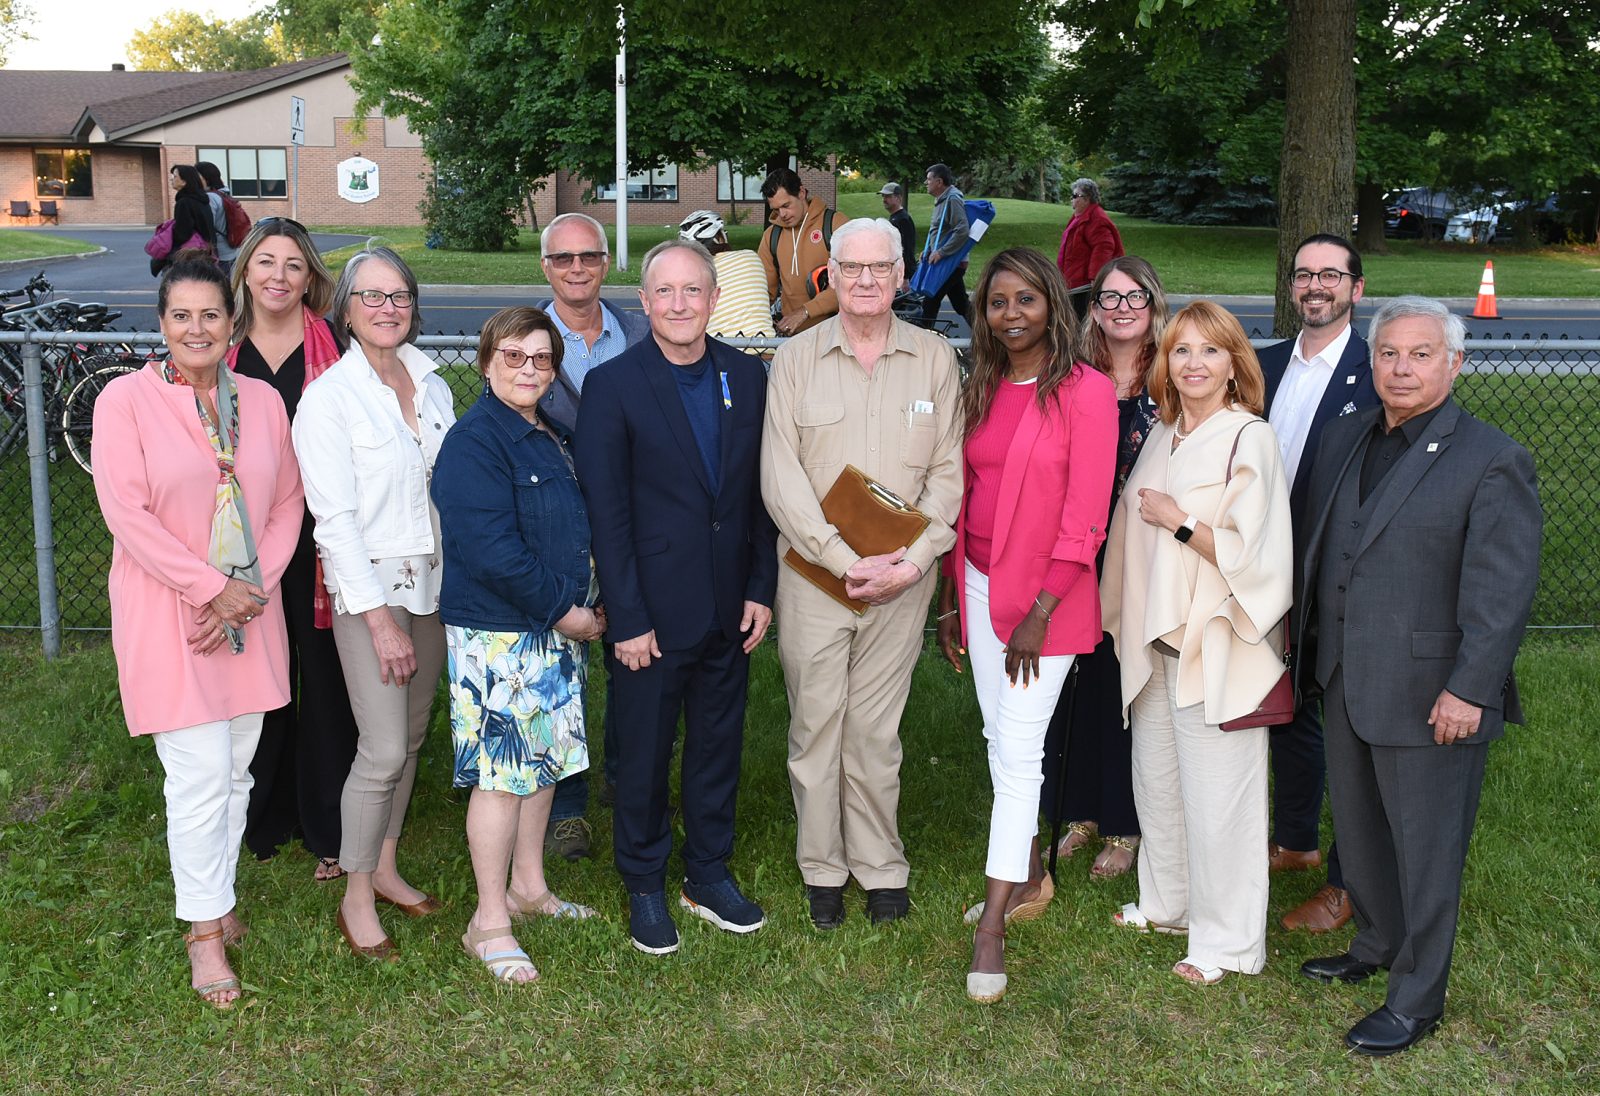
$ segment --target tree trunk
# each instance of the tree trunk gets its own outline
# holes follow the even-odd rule
[[[1298,241],[1317,232],[1348,235],[1354,190],[1356,78],[1354,66],[1357,0],[1288,0],[1286,111],[1279,191],[1279,231],[1274,330],[1281,338],[1293,334],[1300,324],[1289,296],[1289,278]]]
[[[1386,207],[1383,201],[1384,192],[1380,184],[1368,182],[1357,186],[1357,210],[1359,218],[1359,226],[1354,243],[1358,251],[1363,254],[1388,254],[1384,230]]]

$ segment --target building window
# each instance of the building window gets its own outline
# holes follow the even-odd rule
[[[729,161],[720,161],[717,167],[717,198],[718,202],[743,201],[759,202],[763,200],[760,190],[765,177],[764,173],[748,174],[735,171]]]
[[[201,148],[197,149],[197,161],[208,161],[217,165],[227,188],[235,198],[287,198],[287,152],[282,148]]]
[[[629,175],[627,182],[627,197],[629,201],[656,202],[674,202],[678,200],[678,169],[676,165],[668,165],[661,168]],[[596,200],[616,200],[616,190],[614,182],[598,183],[594,187]]]
[[[36,197],[93,197],[92,152],[82,149],[35,149]]]

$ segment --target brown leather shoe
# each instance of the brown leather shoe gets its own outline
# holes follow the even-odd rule
[[[1268,843],[1269,872],[1295,871],[1308,870],[1320,866],[1322,861],[1319,850],[1301,851],[1288,849],[1273,843]]]
[[[1347,890],[1325,884],[1307,901],[1284,916],[1281,921],[1282,927],[1291,931],[1302,929],[1317,934],[1330,932],[1342,927],[1350,921],[1354,914]]]

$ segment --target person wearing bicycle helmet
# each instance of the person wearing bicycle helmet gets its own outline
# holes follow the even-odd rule
[[[765,274],[761,260],[755,251],[731,249],[722,217],[710,210],[698,210],[687,216],[679,225],[680,238],[701,244],[712,253],[720,293],[708,325],[708,334],[717,337],[774,338],[775,333],[765,288]],[[749,353],[760,354],[759,350],[752,348]]]

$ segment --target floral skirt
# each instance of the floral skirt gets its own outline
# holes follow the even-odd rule
[[[584,698],[587,673],[587,645],[568,639],[552,629],[542,633],[499,632],[446,625],[452,739],[454,750],[454,785],[527,795],[588,767]]]

